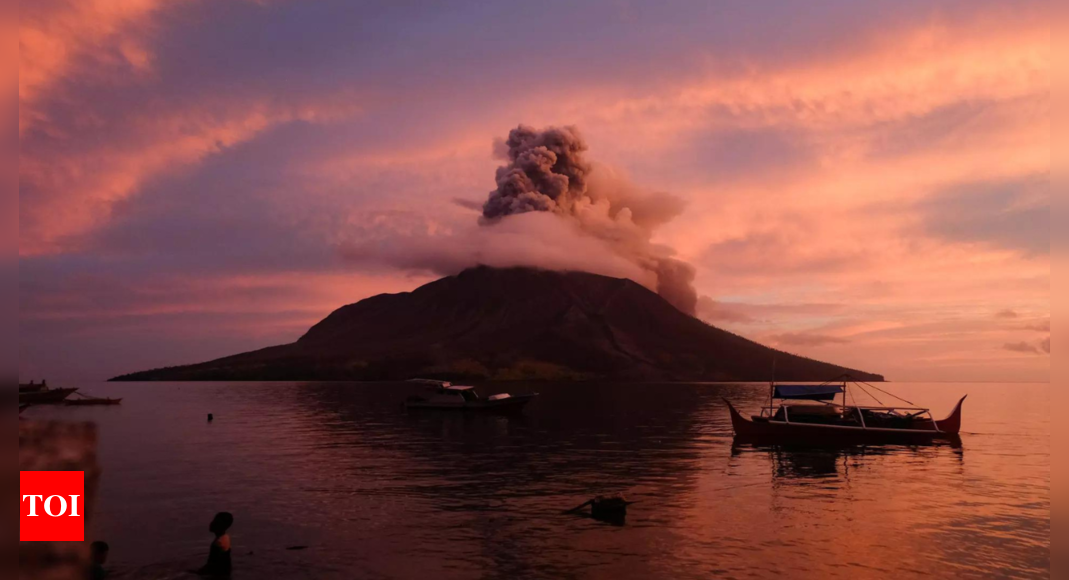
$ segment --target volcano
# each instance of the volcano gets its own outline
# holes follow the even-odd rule
[[[294,343],[192,365],[139,372],[112,379],[119,381],[293,381],[316,380],[395,380],[423,377],[445,379],[518,380],[769,381],[774,363],[778,380],[823,381],[848,373],[860,380],[883,381],[883,377],[773,350],[684,314],[653,292],[632,281],[579,272],[561,272],[522,268],[500,269],[478,266],[406,293],[375,296],[336,310]]]

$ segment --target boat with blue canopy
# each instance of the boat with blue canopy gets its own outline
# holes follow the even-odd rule
[[[733,429],[737,438],[763,440],[775,443],[918,443],[957,439],[961,429],[963,397],[946,419],[936,420],[928,408],[920,407],[874,385],[843,376],[835,380],[820,384],[778,384],[774,381],[770,384],[769,405],[747,419],[730,401],[726,401],[731,415]],[[854,398],[852,389],[861,391],[878,402],[879,406],[865,406],[847,403]],[[904,406],[884,406],[876,392],[902,402]]]

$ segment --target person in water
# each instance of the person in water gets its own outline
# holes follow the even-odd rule
[[[232,566],[231,559],[231,540],[228,532],[234,522],[234,517],[229,513],[223,512],[217,514],[209,526],[209,531],[215,535],[215,539],[211,544],[207,563],[198,571],[198,575],[215,578],[230,578]]]
[[[108,544],[102,541],[92,542],[90,547],[91,561],[89,576],[90,580],[102,580],[108,576],[107,572],[104,567],[107,561],[110,549]]]

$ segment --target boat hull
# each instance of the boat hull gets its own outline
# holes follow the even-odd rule
[[[730,411],[733,429],[737,439],[752,442],[789,444],[793,443],[822,445],[830,444],[921,444],[941,440],[953,440],[959,438],[963,398],[951,415],[943,421],[919,421],[913,429],[870,428],[810,423],[787,422],[771,420],[755,421],[740,414],[731,403],[727,403]]]
[[[517,413],[522,411],[525,406],[537,397],[537,395],[518,395],[507,399],[470,401],[459,404],[446,403],[415,399],[411,399],[405,403],[406,409],[417,410],[432,410],[462,412],[501,413]]]
[[[45,391],[26,393],[19,393],[19,404],[43,405],[54,404],[59,404],[79,389],[73,388],[68,389],[53,389]]]

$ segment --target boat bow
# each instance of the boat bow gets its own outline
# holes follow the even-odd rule
[[[938,429],[942,432],[948,435],[956,435],[960,434],[962,419],[962,411],[963,405],[968,396],[966,394],[959,402],[951,414],[946,419],[936,422]]]
[[[754,422],[746,418],[738,411],[730,401],[725,398],[724,401],[729,409],[733,428],[735,434],[741,436],[754,434],[755,428]]]

